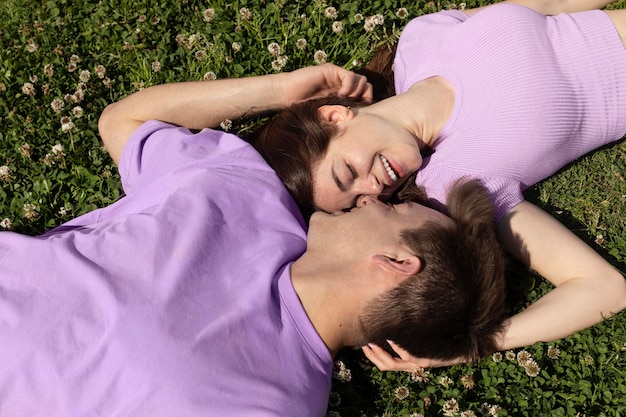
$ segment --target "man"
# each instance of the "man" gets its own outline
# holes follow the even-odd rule
[[[422,322],[432,330],[434,351],[445,358],[483,354],[491,349],[502,323],[501,299],[486,308],[496,316],[485,321],[479,317],[485,308],[479,300],[486,287],[501,295],[501,264],[497,255],[490,279],[482,280],[483,269],[465,279],[454,269],[447,275],[448,258],[436,256],[441,247],[429,241],[464,241],[464,228],[437,212],[414,203],[392,206],[366,198],[350,213],[316,214],[311,218],[307,245],[304,220],[276,175],[248,144],[227,133],[205,129],[198,133],[153,118],[199,127],[186,119],[192,106],[163,115],[152,110],[179,102],[173,86],[157,86],[135,94],[106,108],[99,122],[102,139],[119,168],[126,196],[112,205],[77,218],[41,236],[29,237],[7,232],[0,233],[0,353],[6,360],[0,363],[0,415],[23,416],[214,416],[320,416],[325,414],[334,354],[342,348],[391,338],[417,355],[429,355],[429,344],[420,339],[413,347],[404,335]],[[437,317],[427,299],[434,291],[440,304],[452,296],[459,307]],[[462,338],[472,341],[447,350],[437,347],[452,342],[442,324],[456,332],[460,321]],[[484,340],[473,340],[468,331],[473,326],[481,329]],[[433,254],[415,253],[425,244]],[[415,305],[414,312],[401,314],[406,305]],[[424,235],[404,229],[430,230]],[[454,297],[469,293],[464,302]],[[473,323],[460,314],[478,318]]]

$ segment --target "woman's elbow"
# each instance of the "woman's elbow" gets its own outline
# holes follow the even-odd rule
[[[98,122],[98,131],[102,141],[106,146],[108,141],[110,141],[113,136],[113,129],[115,125],[115,121],[114,110],[118,103],[114,103],[107,105],[100,115]]]

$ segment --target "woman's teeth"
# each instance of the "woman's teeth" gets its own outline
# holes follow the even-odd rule
[[[398,180],[398,176],[391,167],[384,155],[381,154],[380,157],[381,160],[385,169],[389,176],[394,182]]]

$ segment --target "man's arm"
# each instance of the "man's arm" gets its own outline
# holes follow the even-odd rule
[[[326,64],[321,66],[308,67],[288,73],[273,74],[261,76],[208,81],[186,82],[158,85],[144,89],[108,106],[101,115],[98,126],[101,137],[113,160],[118,163],[125,144],[134,130],[147,120],[155,119],[194,129],[218,126],[224,120],[256,115],[268,111],[281,109],[299,101],[335,94],[372,100],[372,89],[365,77],[331,64]]]

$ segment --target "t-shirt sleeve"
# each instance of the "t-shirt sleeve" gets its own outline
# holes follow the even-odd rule
[[[146,122],[133,132],[122,152],[119,167],[119,171],[125,193],[132,195],[133,191],[155,182],[169,172],[198,161],[221,157],[225,154],[240,151],[249,152],[250,147],[242,140],[234,135],[210,129],[204,129],[199,132],[193,132],[188,129],[159,121],[153,120]]]
[[[402,32],[394,61],[394,72],[396,92],[404,92],[423,76],[429,76],[433,74],[423,74],[429,71],[437,60],[442,41],[448,37],[451,29],[464,22],[470,17],[460,10],[446,10],[440,12],[423,15],[414,19],[406,25]]]

